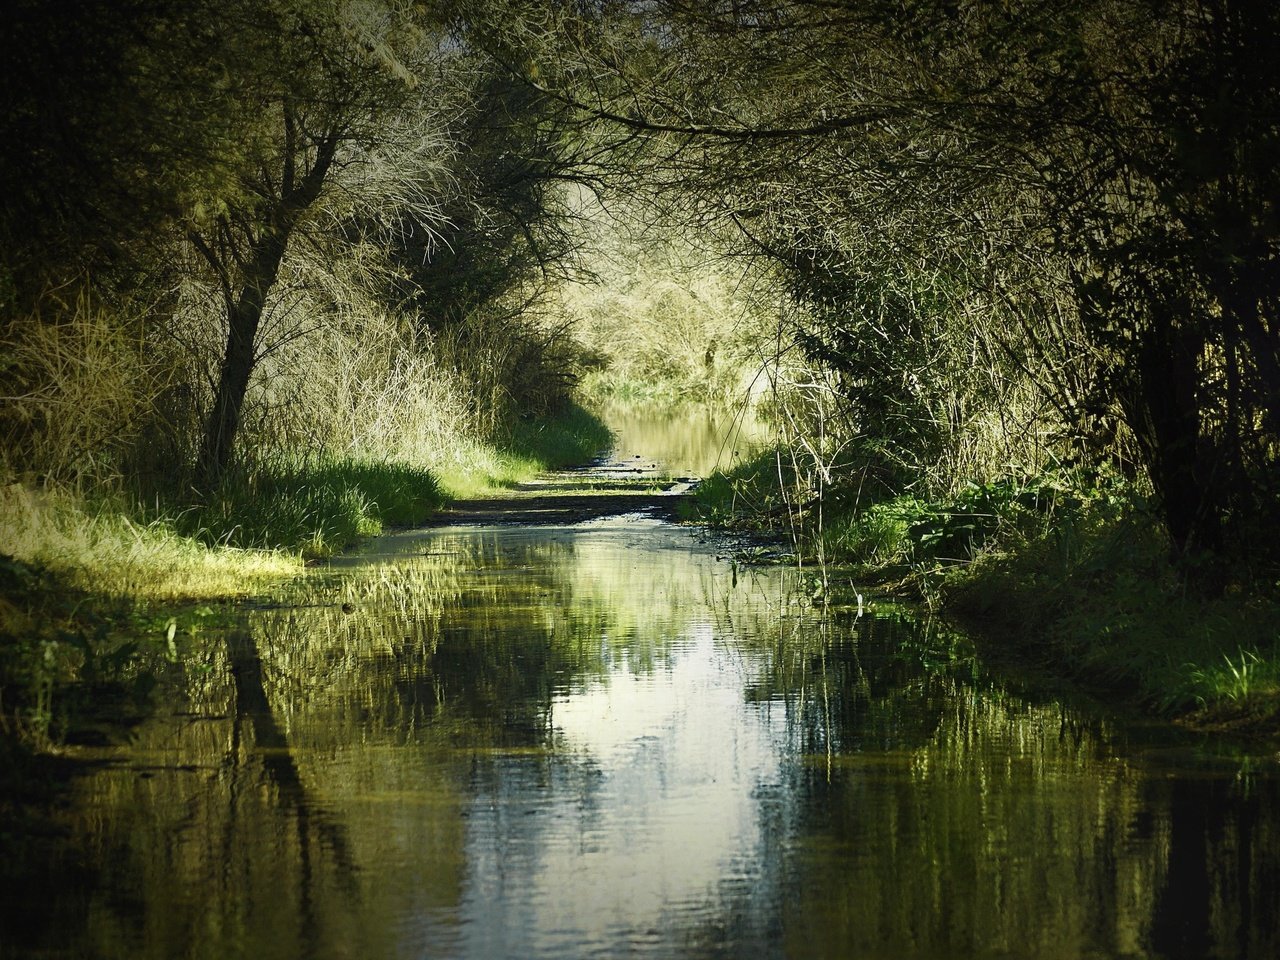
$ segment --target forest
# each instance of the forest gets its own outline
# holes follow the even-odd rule
[[[694,505],[704,521],[782,535],[822,582],[873,583],[1034,644],[1037,661],[1155,708],[1274,732],[1280,680],[1276,632],[1280,525],[1280,7],[1234,0],[446,0],[13,0],[0,39],[7,75],[0,101],[0,642],[4,726],[47,743],[50,689],[109,659],[104,622],[152,604],[239,597],[381,530],[420,523],[445,501],[592,458],[609,440],[592,403],[697,401],[758,410],[775,432],[768,449],[701,484]]]

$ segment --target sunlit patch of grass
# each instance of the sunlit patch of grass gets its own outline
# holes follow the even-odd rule
[[[608,450],[614,439],[607,425],[596,415],[577,405],[572,405],[553,418],[539,421],[522,420],[511,430],[502,447],[518,457],[527,457],[550,469],[579,465],[589,462]]]
[[[309,556],[328,556],[364,537],[381,533],[387,527],[420,524],[439,508],[444,499],[436,478],[427,470],[402,464],[337,458],[312,461],[277,460],[228,479],[208,502],[181,513],[176,524],[181,531],[211,545],[299,550]]]
[[[181,509],[159,502],[140,520],[141,512],[120,500],[93,503],[66,491],[38,491],[15,483],[0,489],[0,553],[57,573],[63,582],[91,593],[145,599],[190,599],[248,595],[266,581],[296,573],[303,557],[325,557],[386,528],[422,524],[450,497],[478,496],[526,481],[551,468],[589,461],[609,444],[608,428],[591,415],[577,408],[556,421],[519,426],[501,446],[462,438],[433,451],[431,468],[369,459],[331,458],[308,460],[280,457],[233,476],[202,504]]]
[[[819,534],[824,540],[824,555],[831,558],[879,568],[909,564],[913,550],[913,542],[910,534],[913,517],[906,497],[882,503],[878,503],[859,513],[836,514]]]
[[[49,569],[70,585],[89,592],[111,596],[166,600],[231,597],[251,594],[270,581],[296,573],[302,565],[298,556],[277,551],[213,548],[181,535],[170,522],[159,520],[144,524],[129,519],[117,505],[94,508],[68,493],[34,491],[14,483],[0,490],[0,552],[30,565]]]
[[[583,380],[581,391],[595,404],[620,403],[641,407],[648,406],[663,408],[673,407],[688,399],[689,395],[688,385],[674,380],[645,380],[635,379],[611,370],[590,372]]]
[[[528,481],[548,470],[589,463],[611,446],[612,438],[609,429],[598,417],[578,406],[573,406],[550,420],[520,421],[499,440],[489,444],[460,437],[431,457],[431,465],[447,495],[456,499],[483,497]]]
[[[1188,693],[1201,705],[1216,702],[1238,703],[1263,697],[1275,697],[1280,691],[1280,662],[1275,659],[1265,659],[1253,650],[1238,648],[1235,654],[1224,653],[1219,660],[1203,666],[1188,666]]]
[[[451,449],[436,456],[433,463],[433,469],[445,494],[451,499],[467,499],[482,496],[513,487],[519,483],[535,476],[546,467],[533,458],[504,452],[477,441],[461,440],[454,443]]]

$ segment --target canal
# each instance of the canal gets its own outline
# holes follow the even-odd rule
[[[3,956],[160,958],[985,957],[1280,957],[1280,767],[1274,754],[1124,718],[988,668],[972,639],[905,607],[823,606],[804,572],[746,562],[733,543],[667,520],[659,498],[681,469],[623,444],[611,468],[557,477],[521,496],[637,493],[632,507],[515,519],[459,513],[440,526],[388,535],[280,590],[226,628],[188,640],[156,694],[157,708],[122,745],[98,748],[92,771],[76,779],[49,856],[7,912],[30,920],[6,934]]]

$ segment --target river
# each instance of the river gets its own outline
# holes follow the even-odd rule
[[[504,958],[655,957],[1113,958],[1280,957],[1280,766],[1275,755],[1121,717],[988,669],[971,639],[900,607],[822,606],[802,572],[741,562],[728,542],[638,512],[570,524],[458,524],[384,536],[245,611],[234,625],[189,640],[156,693],[157,708],[122,745],[98,748],[94,770],[76,779],[50,854],[5,908],[4,957]]]

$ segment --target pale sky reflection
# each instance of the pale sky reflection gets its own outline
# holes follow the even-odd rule
[[[550,947],[559,939],[581,943],[584,932],[602,947],[615,937],[660,928],[670,915],[714,905],[720,880],[754,868],[761,833],[756,788],[778,781],[782,728],[771,723],[768,714],[744,703],[744,667],[738,655],[716,642],[709,624],[694,625],[668,661],[646,676],[633,676],[622,658],[611,677],[554,700],[552,721],[558,735],[557,762],[590,765],[600,773],[592,797],[584,804],[578,790],[561,790],[553,777],[545,787],[541,817],[503,817],[490,797],[478,802],[468,829],[468,954],[502,956],[517,942]]]

